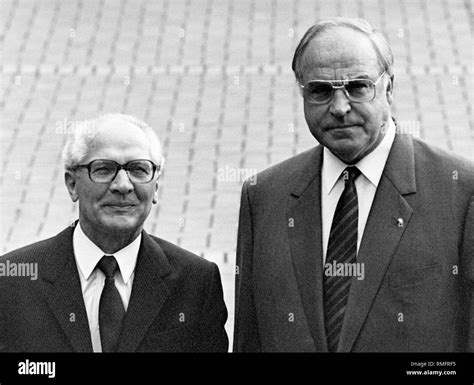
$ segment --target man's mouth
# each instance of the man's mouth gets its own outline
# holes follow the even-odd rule
[[[135,206],[135,204],[129,203],[119,203],[115,204],[106,204],[103,206],[107,207],[123,209],[124,208],[130,208]]]
[[[342,130],[346,129],[355,128],[359,127],[359,125],[342,125],[340,126],[333,126],[326,129],[329,130]]]

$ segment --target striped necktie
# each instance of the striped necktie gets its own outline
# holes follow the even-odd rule
[[[343,171],[342,176],[345,183],[345,187],[337,205],[333,219],[330,233],[326,256],[326,264],[335,264],[355,263],[357,254],[358,209],[358,204],[357,193],[355,185],[355,180],[361,173],[357,167],[349,166]],[[351,276],[335,276],[333,270],[333,275],[325,274],[323,287],[324,293],[324,301],[325,323],[328,347],[330,352],[336,352],[344,319],[345,310],[350,287]]]

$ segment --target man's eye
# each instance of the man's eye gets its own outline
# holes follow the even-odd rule
[[[368,88],[370,88],[369,87],[368,83],[360,81],[352,81],[354,82],[349,82],[349,83],[346,87],[346,88],[348,91],[353,90],[355,91],[360,90],[364,90]]]
[[[311,84],[309,87],[308,91],[313,94],[327,94],[331,92],[332,91],[332,87],[326,84]]]
[[[129,170],[131,171],[131,172],[135,174],[146,174],[148,171],[146,169],[140,168],[134,168]]]
[[[150,169],[148,167],[140,166],[133,166],[129,168],[129,170],[130,172],[137,175],[145,175],[150,173]]]
[[[111,167],[106,167],[104,166],[102,167],[98,167],[93,170],[94,174],[95,173],[105,174],[113,172],[113,169],[109,168]]]

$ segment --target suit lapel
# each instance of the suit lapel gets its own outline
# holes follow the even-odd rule
[[[316,351],[327,351],[327,346],[324,325],[323,292],[322,281],[323,283],[321,217],[321,202],[320,198],[321,180],[320,174],[322,158],[322,147],[318,146],[314,150],[309,162],[303,166],[301,176],[292,191],[293,204],[290,208],[287,215],[288,231],[291,254],[300,292],[301,299],[308,323],[315,345]]]
[[[365,274],[364,280],[358,280],[354,277],[351,284],[350,292],[338,350],[343,351],[350,351],[360,331],[385,275],[385,273],[412,215],[412,210],[403,195],[416,193],[415,167],[413,145],[411,137],[403,135],[396,135],[372,205],[358,254],[357,261],[364,264]]]
[[[132,352],[136,350],[153,321],[157,316],[161,309],[163,304],[169,295],[168,289],[162,278],[171,272],[171,267],[161,247],[144,231],[142,233],[142,242],[140,247],[130,300],[121,335],[118,350],[120,352]]]
[[[43,273],[43,279],[45,283],[45,296],[49,306],[68,339],[75,352],[92,352],[92,346],[87,316],[83,299],[79,275],[75,261],[72,243],[73,225],[56,236],[55,249],[50,251],[50,255],[46,258]]]

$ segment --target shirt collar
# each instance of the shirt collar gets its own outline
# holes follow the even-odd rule
[[[368,181],[377,187],[384,169],[395,135],[395,125],[390,115],[388,119],[387,131],[383,139],[375,149],[355,164]],[[340,175],[348,165],[335,156],[330,150],[324,147],[323,152],[323,161],[322,176],[324,179],[324,184],[326,187],[326,194],[330,193],[339,179]]]
[[[73,236],[73,245],[76,262],[84,278],[88,281],[97,264],[103,256],[108,253],[105,253],[85,235],[79,222],[74,231]],[[131,243],[113,254],[118,263],[123,281],[127,284],[135,268],[138,256],[138,252],[140,247],[142,234],[140,233],[138,237]]]

